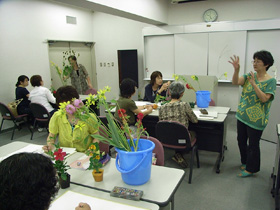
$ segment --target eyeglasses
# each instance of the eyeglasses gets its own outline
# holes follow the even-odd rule
[[[251,61],[252,64],[259,64],[263,61],[258,60],[256,61]]]

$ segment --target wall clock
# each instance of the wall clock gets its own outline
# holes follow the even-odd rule
[[[203,18],[205,22],[213,22],[217,20],[218,16],[218,14],[216,10],[212,9],[209,9],[205,11],[203,15]]]

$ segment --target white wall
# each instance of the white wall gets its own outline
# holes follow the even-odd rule
[[[49,88],[51,83],[50,78],[50,70],[48,54],[48,44],[44,42],[46,39],[67,40],[75,40],[92,41],[92,14],[90,11],[82,10],[71,7],[67,7],[47,1],[0,1],[0,55],[1,73],[0,82],[1,86],[0,91],[0,101],[6,103],[15,99],[15,86],[18,76],[24,74],[30,77],[35,74],[40,74],[44,81],[45,86]],[[66,24],[66,15],[77,17],[77,25],[72,25]],[[32,89],[30,84],[28,90]]]
[[[118,59],[117,54],[117,50],[137,49],[138,55],[139,87],[143,87],[143,53],[142,32],[142,28],[149,25],[135,21],[98,12],[94,12],[93,17],[93,39],[96,43],[95,48],[97,68],[98,82],[98,87],[102,88],[107,85],[112,87],[111,93],[108,93],[109,99],[118,98],[119,92]],[[100,67],[100,63],[110,63],[114,62],[114,67]]]
[[[175,5],[171,4],[168,11],[168,25],[174,25],[191,24],[203,22],[203,15],[204,11],[210,8],[215,9],[218,13],[218,17],[217,21],[236,21],[247,20],[270,19],[279,18],[280,16],[279,9],[280,11],[280,4],[279,0],[208,0],[206,1],[192,2],[183,4],[179,4]]]

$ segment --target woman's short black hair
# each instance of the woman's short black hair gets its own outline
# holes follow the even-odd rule
[[[129,78],[127,78],[123,80],[120,85],[120,96],[126,98],[130,98],[135,92],[135,87],[137,87],[137,85],[135,81]]]
[[[269,68],[273,65],[274,61],[273,57],[270,52],[263,50],[261,51],[255,52],[253,56],[253,59],[257,59],[262,61],[264,64],[265,65],[269,65],[266,67],[266,71],[268,71]]]
[[[77,91],[74,87],[69,85],[70,86],[63,86],[58,89],[55,95],[56,99],[56,103],[58,107],[59,105],[59,104],[63,102],[72,101],[73,97],[74,98],[78,99],[79,97],[79,95]]]
[[[22,75],[18,77],[18,80],[15,86],[18,87],[20,84],[20,82],[24,82],[25,78],[26,79],[29,81],[29,79],[26,75]]]
[[[77,60],[76,56],[72,55],[68,57],[68,61],[69,61],[71,57],[72,60],[78,61]]]
[[[33,87],[40,86],[41,86],[42,77],[39,75],[33,75],[30,80],[31,84]]]
[[[57,179],[56,175],[56,171],[51,160],[47,157],[43,155],[36,153],[18,153],[20,154],[15,154],[7,158],[0,163],[0,209],[3,210],[44,210],[48,209],[51,202],[54,197],[58,191]]]
[[[156,79],[159,75],[162,79],[162,73],[159,71],[155,71],[151,74],[150,79],[150,84],[154,85],[155,81],[156,83]]]

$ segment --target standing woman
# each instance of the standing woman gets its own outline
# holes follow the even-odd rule
[[[149,101],[153,103],[155,100],[157,94],[165,97],[166,96],[166,92],[169,85],[170,85],[170,81],[167,81],[169,82],[163,84],[162,75],[163,74],[159,71],[155,71],[151,74],[150,79],[150,84],[148,84],[145,88],[145,92],[144,101]]]
[[[31,116],[32,116],[32,113],[30,108],[29,107],[30,101],[28,100],[29,96],[29,92],[26,88],[29,84],[29,79],[27,76],[23,75],[22,75],[18,77],[18,80],[16,84],[16,91],[15,89],[16,100],[21,99],[23,99],[19,105],[17,107],[17,111],[19,115],[23,114],[27,114]]]
[[[270,52],[262,50],[264,51],[259,51],[254,54],[252,63],[255,72],[251,71],[251,72],[240,77],[239,76],[240,65],[239,64],[239,57],[234,55],[229,62],[234,66],[234,72],[232,80],[232,84],[237,85],[241,85],[243,88],[239,105],[236,113],[237,123],[237,137],[241,158],[242,165],[240,167],[241,172],[236,176],[241,177],[247,177],[252,175],[260,170],[260,148],[259,144],[262,133],[268,122],[270,107],[275,95],[276,85],[276,80],[267,74],[267,70],[274,64],[274,60]],[[249,145],[246,144],[249,139]]]
[[[76,56],[72,56],[74,55],[68,57],[68,60],[71,65],[73,69],[71,73],[70,74],[72,87],[73,85],[79,94],[83,94],[89,89],[93,89],[90,78],[86,69],[82,64],[77,64],[77,60]]]

